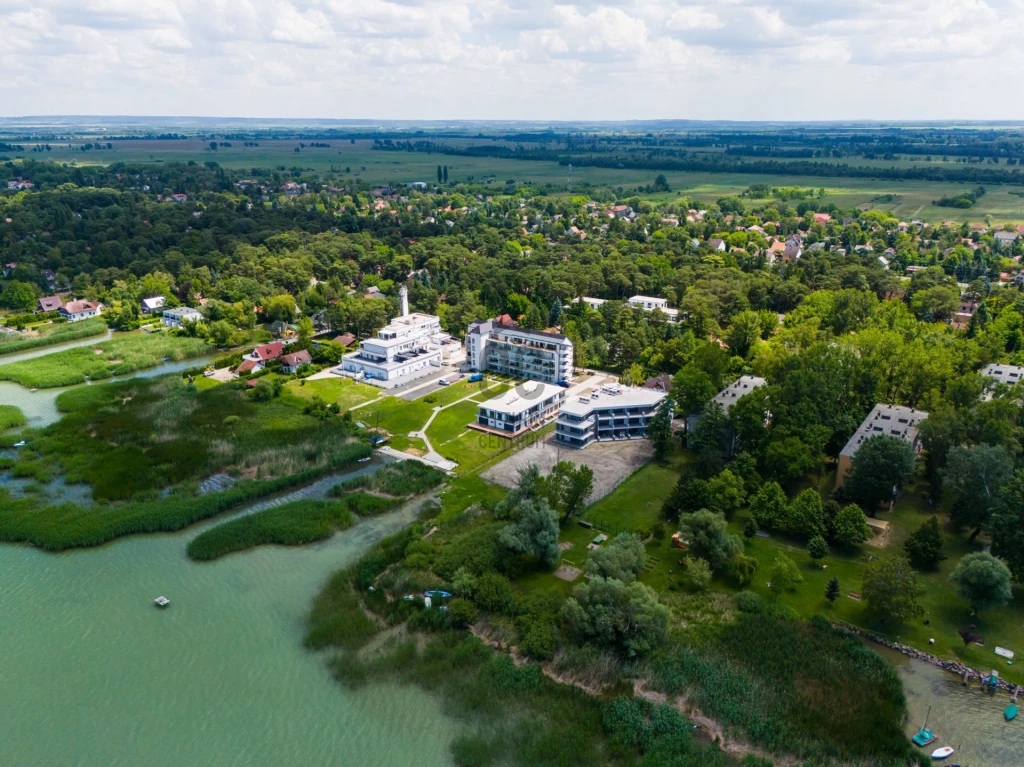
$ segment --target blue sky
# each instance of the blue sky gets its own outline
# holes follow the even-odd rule
[[[605,120],[667,118],[787,120],[840,119],[1024,119],[1024,0],[753,0],[553,3],[530,0],[199,0],[0,0],[0,115],[57,114],[121,114],[328,118]]]

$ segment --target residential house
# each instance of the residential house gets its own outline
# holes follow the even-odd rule
[[[289,375],[294,373],[304,364],[310,364],[312,360],[310,353],[306,350],[300,350],[296,352],[281,356],[282,366],[282,372]]]
[[[185,194],[177,193],[169,196],[166,199],[176,203],[184,203],[188,201],[188,196]]]
[[[48,286],[52,289],[56,282],[56,276],[53,270],[48,269],[44,269],[41,273],[46,281]]]
[[[43,313],[57,311],[63,305],[63,301],[59,295],[54,295],[46,297],[42,297],[38,299],[37,304],[36,313]]]
[[[98,301],[79,300],[68,302],[59,308],[59,315],[71,323],[98,316],[102,313],[103,305]]]
[[[348,348],[354,345],[356,341],[356,338],[354,334],[347,332],[332,339],[332,342],[342,345],[344,347]]]
[[[34,183],[23,179],[19,177],[18,179],[7,182],[7,189],[10,190],[19,191],[28,190],[34,188]]]
[[[828,224],[831,220],[830,214],[826,213],[815,213],[813,217],[815,223],[822,224]]]
[[[708,244],[714,251],[721,252],[726,251],[727,247],[725,241],[719,238],[711,238],[708,240]]]
[[[162,310],[162,320],[165,327],[176,328],[181,327],[184,322],[198,322],[203,319],[203,315],[196,309],[189,307],[176,307]]]
[[[1011,246],[1018,240],[1018,234],[1015,232],[999,231],[994,234],[994,238],[997,244],[1001,246]]]
[[[1024,367],[1005,364],[993,363],[985,366],[980,372],[982,376],[1004,385],[1012,387],[1024,381]],[[993,391],[988,391],[985,395],[985,400],[990,400],[993,395]]]
[[[643,385],[643,388],[650,389],[654,389],[666,393],[670,391],[672,380],[672,376],[665,374],[661,375],[648,377],[646,381]]]
[[[9,275],[17,266],[17,262],[9,262],[4,264],[2,270],[0,270],[0,274],[5,277]]]
[[[657,309],[667,316],[670,322],[677,322],[679,313],[677,309],[669,308],[667,299],[663,298],[636,295],[629,298],[627,302],[632,307],[637,308],[641,308],[647,311],[653,311]]]
[[[591,309],[598,310],[606,301],[606,299],[587,297],[574,298],[574,302],[582,302],[588,305]]]
[[[798,243],[792,244],[786,243],[781,255],[781,260],[783,263],[790,264],[799,260],[802,255],[802,246]]]
[[[153,314],[161,310],[164,306],[166,302],[166,298],[163,296],[156,296],[142,299],[142,308],[145,314]]]

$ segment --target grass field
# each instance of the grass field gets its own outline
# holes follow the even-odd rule
[[[12,405],[0,404],[0,431],[25,425],[27,421],[22,411],[16,406]]]
[[[162,333],[152,335],[134,332],[91,346],[85,346],[61,351],[24,361],[0,365],[0,380],[9,380],[26,387],[45,388],[68,386],[91,380],[100,380],[155,366],[165,357],[175,360],[181,360],[201,354],[211,348],[203,339],[177,337]]]
[[[36,327],[26,334],[0,334],[0,355],[18,352],[57,344],[104,334],[107,328],[105,321],[100,318],[94,318],[75,323],[45,324]]]
[[[83,164],[125,162],[215,161],[228,168],[242,169],[285,166],[327,173],[334,167],[344,179],[346,166],[351,172],[348,177],[359,177],[373,185],[390,183],[397,186],[416,181],[435,182],[437,165],[448,165],[450,182],[494,178],[496,187],[503,188],[506,181],[513,180],[519,184],[553,184],[556,192],[566,194],[567,169],[557,163],[491,158],[464,157],[425,153],[374,152],[371,140],[333,142],[330,148],[306,148],[296,154],[297,141],[261,141],[259,147],[246,148],[236,141],[232,147],[210,151],[208,142],[197,140],[144,141],[114,142],[114,151],[83,152],[57,145],[45,159]],[[991,214],[996,223],[1024,221],[1024,198],[1010,195],[1011,186],[991,185],[979,204],[970,210],[956,210],[931,206],[932,200],[971,188],[971,184],[850,178],[846,179],[730,173],[694,173],[665,171],[672,193],[641,196],[662,202],[675,198],[679,192],[709,203],[724,195],[739,193],[752,184],[766,183],[778,186],[825,187],[828,195],[825,201],[843,208],[862,207],[888,210],[901,219],[917,218],[931,223],[946,220],[977,222]],[[573,169],[573,184],[628,190],[651,184],[659,171],[628,169],[577,167]],[[934,166],[942,162],[887,161],[844,158],[849,164],[888,167],[893,165]],[[883,204],[871,202],[875,197],[887,194],[902,195],[899,202]]]
[[[994,655],[991,649],[998,645],[1021,652],[1024,621],[1024,595],[1020,586],[1015,589],[1015,600],[1008,606],[973,617],[966,601],[957,595],[947,578],[961,557],[982,547],[966,543],[966,535],[943,529],[947,558],[937,572],[919,574],[926,591],[920,602],[926,614],[899,626],[877,621],[868,612],[866,602],[851,599],[847,594],[861,591],[863,572],[871,558],[903,554],[903,542],[934,512],[915,487],[903,494],[892,513],[882,515],[892,526],[884,548],[866,544],[846,551],[834,547],[821,569],[810,560],[804,542],[773,533],[770,538],[756,537],[747,542],[747,554],[756,558],[761,566],[749,588],[771,601],[777,597],[767,585],[775,558],[780,550],[796,562],[805,580],[796,590],[778,595],[778,603],[792,608],[805,617],[820,614],[881,633],[942,657],[959,659],[975,668],[997,668],[1007,679],[1024,684],[1024,672]],[[649,530],[661,517],[661,503],[671,491],[678,476],[678,466],[666,467],[652,463],[642,467],[613,492],[589,508],[583,517],[609,530]],[[648,543],[649,568],[639,578],[662,593],[681,585],[683,551],[671,547],[670,534],[663,540]],[[585,561],[585,546],[596,532],[575,526],[564,527],[561,539],[574,544],[564,558],[577,564]],[[955,630],[966,623],[976,623],[986,646],[965,648]],[[563,582],[547,574],[530,576],[523,584],[527,588],[553,587],[567,591]],[[831,606],[824,597],[826,583],[833,577],[839,578],[842,596]],[[731,592],[740,590],[730,575],[716,575],[710,588]],[[730,522],[730,532],[741,534],[747,513],[739,511]],[[833,483],[832,473],[825,473],[818,484],[826,493]]]
[[[343,411],[375,399],[382,391],[366,384],[359,384],[348,378],[333,377],[310,380],[290,382],[287,387],[292,394],[304,400],[311,400],[314,396],[318,396],[328,403],[337,403]]]

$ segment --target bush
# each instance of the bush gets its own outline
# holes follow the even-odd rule
[[[448,605],[448,614],[453,626],[457,628],[464,628],[474,623],[476,619],[476,609],[473,604],[469,600],[461,598],[453,598]]]
[[[764,601],[760,595],[753,591],[745,590],[734,595],[733,599],[737,607],[741,612],[755,614],[763,612],[765,606]]]

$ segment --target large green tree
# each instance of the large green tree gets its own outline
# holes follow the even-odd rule
[[[620,534],[608,544],[591,551],[587,558],[586,573],[590,576],[597,576],[618,580],[626,584],[632,583],[646,561],[646,550],[639,536],[632,534]]]
[[[908,537],[904,544],[905,551],[912,564],[920,570],[935,570],[946,557],[943,551],[943,542],[937,516],[931,516],[913,533]]]
[[[1018,471],[1004,490],[1002,504],[993,511],[990,521],[992,540],[992,553],[1000,558],[1006,563],[1017,583],[1024,583],[1024,473]]]
[[[901,556],[893,556],[869,565],[864,572],[861,592],[871,611],[882,621],[899,624],[924,613],[917,600],[924,594],[924,588],[920,583],[908,559]]]
[[[728,533],[727,524],[724,515],[705,509],[682,517],[680,521],[680,527],[684,537],[689,540],[699,554],[706,559],[715,571],[723,570],[734,555],[743,551],[743,543],[740,536]]]
[[[952,517],[957,524],[973,528],[970,539],[974,540],[988,522],[992,511],[1000,504],[1003,488],[1010,480],[1013,470],[1012,461],[1004,448],[997,445],[980,444],[969,447],[959,446],[949,449],[943,474],[944,486],[953,497]]]
[[[878,435],[867,438],[860,446],[853,458],[843,486],[844,492],[874,516],[879,504],[892,498],[894,490],[899,488],[912,477],[914,462],[914,451],[911,445],[899,438],[886,435]]]
[[[977,612],[1008,604],[1012,600],[1011,573],[1004,563],[986,552],[974,552],[963,557],[950,576],[950,580],[957,584],[959,594],[968,600],[973,610]]]
[[[562,610],[567,622],[579,639],[619,650],[628,657],[643,656],[663,643],[667,634],[669,615],[668,609],[660,604],[654,590],[639,582],[624,584],[620,581],[598,576],[578,586]]]

